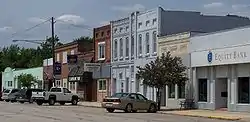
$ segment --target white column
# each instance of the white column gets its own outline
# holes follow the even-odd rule
[[[215,82],[217,81],[213,80],[211,81],[210,82],[210,97],[209,101],[210,103],[214,103],[215,101]]]
[[[192,69],[192,73],[193,77],[192,75],[193,83],[192,81],[193,85],[193,96],[196,102],[197,100],[198,102],[198,85],[196,73],[196,68],[194,68]]]
[[[175,99],[178,99],[178,86],[179,85],[175,84]]]

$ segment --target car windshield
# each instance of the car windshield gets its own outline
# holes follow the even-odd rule
[[[28,89],[21,89],[20,92],[21,94],[25,94],[27,90]]]
[[[113,98],[114,97],[118,98],[125,97],[130,93],[117,93],[111,96]]]
[[[11,91],[8,89],[3,91],[5,92],[3,93],[9,93]]]
[[[10,92],[13,93],[18,92],[20,90],[18,89],[14,89]]]

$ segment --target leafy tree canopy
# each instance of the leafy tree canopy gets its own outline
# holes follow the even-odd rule
[[[19,84],[23,87],[27,88],[31,88],[31,86],[38,82],[37,80],[33,75],[29,74],[22,74],[17,77],[18,81]]]
[[[155,61],[151,61],[150,63],[145,65],[145,67],[137,67],[139,70],[137,74],[137,78],[143,80],[143,84],[147,85],[152,87],[161,88],[165,87],[166,85],[173,84],[185,84],[185,83],[188,79],[186,74],[185,72],[187,68],[182,63],[182,61],[180,57],[172,57],[169,51],[165,55],[163,52],[162,56],[158,57],[157,58]]]

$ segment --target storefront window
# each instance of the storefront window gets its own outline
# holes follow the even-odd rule
[[[98,82],[99,86],[99,90],[106,90],[106,80],[99,80],[99,84]]]
[[[168,85],[168,97],[171,98],[175,98],[175,84],[172,84]]]
[[[178,88],[178,98],[185,98],[185,84],[181,85],[179,85]]]
[[[198,87],[199,91],[199,101],[202,102],[207,102],[207,79],[199,79],[198,81],[199,89]]]
[[[238,80],[238,103],[242,103],[247,104],[245,103],[250,103],[249,98],[249,77],[239,77]]]

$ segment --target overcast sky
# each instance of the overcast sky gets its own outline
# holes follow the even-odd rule
[[[1,47],[13,44],[12,39],[45,39],[45,37],[51,35],[50,27],[50,23],[48,22],[27,32],[22,31],[44,21],[53,16],[57,18],[57,22],[55,25],[55,32],[63,42],[68,42],[77,37],[84,36],[92,35],[91,29],[107,23],[111,20],[119,19],[120,18],[126,16],[129,12],[137,10],[143,10],[155,8],[159,6],[163,7],[166,10],[186,10],[199,11],[205,14],[214,14],[218,15],[235,14],[246,16],[250,17],[250,0],[0,0],[0,43]],[[27,43],[20,42],[16,44],[23,46],[28,47],[35,46]],[[71,23],[81,27],[75,27],[70,25]]]

